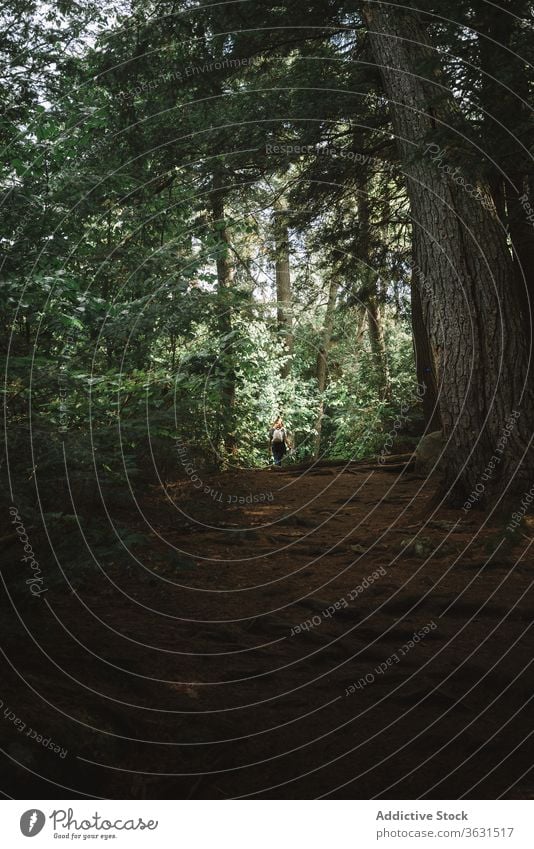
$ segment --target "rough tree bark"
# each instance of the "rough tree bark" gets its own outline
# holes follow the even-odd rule
[[[222,370],[221,417],[222,440],[227,453],[232,454],[236,450],[236,377],[234,359],[234,346],[230,336],[232,332],[231,289],[235,274],[235,268],[230,253],[230,238],[225,215],[225,195],[221,177],[218,173],[213,176],[211,199],[213,224],[216,241],[216,261],[218,292],[218,326],[220,341],[220,351],[219,358]]]
[[[532,389],[528,382],[528,358],[524,343],[523,320],[517,300],[509,294],[514,290],[514,269],[502,227],[491,203],[488,187],[480,187],[488,203],[482,203],[435,163],[425,150],[438,123],[456,115],[456,106],[451,94],[440,86],[441,76],[437,54],[431,49],[428,34],[417,14],[398,6],[378,2],[362,4],[375,61],[382,76],[400,156],[406,173],[416,245],[417,283],[440,383],[440,409],[445,438],[445,492],[450,503],[456,505],[482,486],[481,501],[495,502],[507,487],[507,497],[522,495],[534,478],[534,462],[531,431],[534,412]],[[506,423],[514,412],[517,416],[500,455]]]
[[[275,271],[277,302],[277,322],[279,339],[286,356],[280,367],[280,374],[283,380],[289,376],[291,369],[291,357],[294,345],[292,311],[292,301],[290,267],[289,246],[289,232],[287,218],[287,207],[283,199],[279,199],[275,202],[273,219],[274,227],[275,253]]]
[[[388,400],[391,396],[391,388],[387,355],[384,333],[382,312],[376,290],[376,282],[375,284],[375,292],[368,297],[367,308],[367,312],[369,339],[377,376],[380,384],[380,394],[383,400]]]
[[[391,393],[391,389],[386,347],[384,334],[380,295],[377,276],[374,272],[372,266],[370,211],[367,177],[363,174],[358,183],[358,240],[357,251],[362,264],[362,276],[366,293],[367,319],[370,344],[381,397],[389,400]]]

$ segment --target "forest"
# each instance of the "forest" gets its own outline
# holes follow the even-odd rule
[[[534,421],[533,317],[534,313],[534,3],[523,0],[407,0],[401,5],[373,0],[296,0],[280,2],[177,0],[6,0],[0,12],[1,167],[0,340],[3,356],[2,542],[0,740],[3,797],[153,799],[534,798],[532,736]]]

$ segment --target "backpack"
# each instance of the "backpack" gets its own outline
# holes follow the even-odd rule
[[[272,438],[272,442],[275,443],[279,443],[284,441],[284,430],[282,429],[274,429],[273,431]]]

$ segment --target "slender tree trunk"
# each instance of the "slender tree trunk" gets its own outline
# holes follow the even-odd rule
[[[532,225],[527,219],[527,206],[534,210],[534,197],[528,175],[521,173],[515,172],[509,174],[510,182],[505,183],[505,189],[509,232],[513,248],[517,283],[525,313],[529,318],[526,330],[526,335],[530,343],[534,326],[534,229]]]
[[[388,400],[391,396],[391,388],[389,371],[383,325],[383,317],[377,294],[373,294],[368,297],[367,308],[368,329],[372,355],[374,360],[375,368],[380,387],[380,394],[383,400]]]
[[[220,176],[216,174],[213,179],[213,187],[211,199],[214,229],[217,243],[216,264],[218,288],[218,326],[220,341],[220,351],[219,358],[223,374],[222,378],[221,417],[222,440],[227,453],[232,454],[236,448],[236,382],[234,345],[231,336],[233,327],[232,316],[231,289],[235,274],[235,270],[230,253],[230,238],[225,215],[225,198]]]
[[[417,15],[400,7],[379,2],[363,6],[375,62],[379,66],[390,107],[397,143],[407,178],[416,247],[417,283],[440,383],[440,407],[445,439],[445,487],[450,504],[458,504],[482,488],[480,500],[496,501],[508,486],[508,497],[520,495],[529,488],[534,477],[534,458],[532,448],[533,397],[528,381],[528,359],[524,344],[523,319],[514,293],[514,271],[504,232],[491,203],[488,187],[481,185],[482,203],[439,168],[425,150],[440,119],[450,125],[457,116],[454,99],[440,83],[442,78],[436,54],[430,47],[427,32]],[[504,429],[512,414],[517,416],[509,434]]]
[[[275,202],[274,209],[275,265],[276,290],[277,298],[277,318],[278,334],[286,359],[281,365],[280,372],[282,379],[286,379],[289,375],[291,370],[291,358],[294,344],[292,310],[292,302],[289,249],[289,232],[287,218],[287,208],[285,203],[281,198]]]
[[[315,426],[314,453],[314,458],[317,459],[320,453],[322,425],[324,414],[324,393],[326,388],[328,375],[328,357],[331,345],[335,315],[335,307],[337,295],[339,287],[337,280],[332,277],[329,287],[329,291],[324,323],[317,357],[316,372],[319,395],[319,408]]]
[[[437,382],[434,361],[423,316],[420,294],[417,287],[412,279],[411,294],[412,324],[413,339],[417,379],[423,393],[422,400],[426,429],[431,432],[441,429],[441,422],[438,405]]]

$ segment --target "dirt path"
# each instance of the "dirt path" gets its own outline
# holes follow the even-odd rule
[[[4,717],[0,740],[11,772],[14,797],[60,798],[78,793],[105,797],[200,798],[260,797],[449,798],[533,797],[532,676],[534,603],[530,541],[523,537],[513,549],[501,544],[503,528],[480,514],[441,510],[422,519],[433,488],[412,476],[357,468],[322,467],[315,470],[230,472],[195,484],[187,481],[137,494],[138,506],[114,513],[112,520],[144,534],[127,566],[106,561],[75,596],[64,585],[21,612],[22,626],[12,610],[4,649],[26,683],[5,663],[3,700],[27,726],[69,750],[64,757],[46,749]]]

